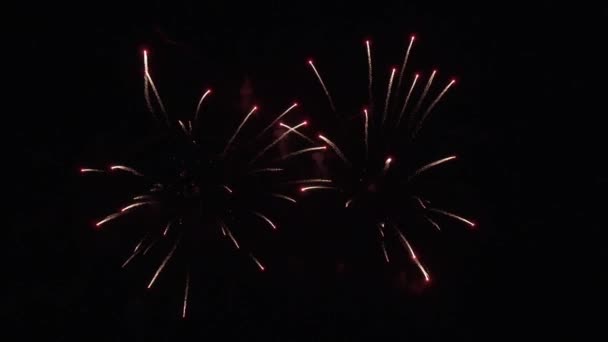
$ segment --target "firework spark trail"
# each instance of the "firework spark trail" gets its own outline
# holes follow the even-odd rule
[[[316,179],[306,179],[290,181],[289,181],[284,184],[296,184],[315,183],[332,183],[332,180],[330,179],[314,178]]]
[[[141,200],[150,199],[154,197],[151,195],[140,195],[132,198],[136,201]]]
[[[197,123],[198,121],[198,117],[200,110],[200,108],[205,98],[211,93],[211,89],[207,89],[203,95],[201,97],[197,105],[194,118],[194,122]]]
[[[310,142],[312,144],[314,144],[314,141],[305,135],[295,129],[295,127],[292,127],[287,125],[283,123],[280,123],[280,126],[286,128],[296,134]]]
[[[297,203],[298,202],[294,199],[285,195],[276,193],[271,193],[271,196],[278,198],[279,198],[295,203]]]
[[[137,249],[136,248],[129,257],[121,266],[121,268],[125,268],[132,260],[138,253],[139,255],[139,250]]]
[[[166,225],[164,230],[163,231],[163,236],[166,236],[170,228],[173,224],[174,221],[169,221]]]
[[[396,70],[394,67],[391,72],[391,74],[388,85],[386,98],[385,100],[385,104],[383,112],[382,120],[381,124],[383,125],[386,119],[391,94],[394,77]]]
[[[369,120],[367,108],[363,110],[364,114],[364,133],[365,151],[365,155],[366,161],[368,158],[369,149],[368,138],[368,126]]]
[[[297,125],[291,129],[289,129],[259,152],[250,162],[250,166],[252,164],[256,161],[263,155],[271,148],[286,137],[286,136],[295,131],[299,127],[307,125],[307,121],[303,121],[303,122]]]
[[[396,127],[398,127],[401,121],[407,105],[411,96],[413,90],[419,77],[419,73],[416,73],[408,92],[403,105],[401,109],[397,123]]]
[[[299,104],[295,103],[293,104],[283,112],[273,121],[266,127],[261,131],[255,139],[258,139],[272,127],[283,117],[287,114],[294,108],[298,106],[298,105]]]
[[[369,40],[366,40],[367,62],[368,60],[368,87],[369,105],[371,106],[373,102],[372,89],[372,64],[371,51],[370,44]]]
[[[390,157],[388,157],[385,161],[384,167],[383,169],[383,173],[386,173],[390,166],[392,162],[392,158]]]
[[[379,232],[381,237],[383,238],[385,237],[384,228],[383,230],[384,226],[384,223],[382,223],[378,224],[378,226]]]
[[[190,277],[189,270],[186,274],[186,283],[185,287],[183,305],[182,314],[182,318],[186,318],[187,309],[188,299],[189,289]]]
[[[306,192],[312,190],[333,189],[332,190],[338,189],[336,187],[328,186],[310,186],[308,187],[303,187],[299,190],[302,192]]]
[[[411,114],[410,121],[411,119],[412,124],[414,123],[416,118],[416,114],[417,114],[423,101],[424,101],[433,81],[434,77],[436,73],[436,69],[435,71],[434,69],[426,84],[422,94],[419,99],[414,109]]]
[[[229,187],[226,185],[222,185],[222,186],[228,193],[232,194],[233,192],[233,190]]]
[[[192,133],[193,128],[192,124],[192,120],[189,120],[187,121],[188,125],[188,129],[190,136]]]
[[[254,106],[251,110],[245,117],[236,130],[226,145],[221,155],[225,155],[243,126],[252,114],[257,110],[257,106]]]
[[[105,171],[104,170],[89,168],[81,168],[80,171],[82,173],[105,173]]]
[[[178,245],[181,237],[178,237],[178,238],[172,248],[163,261],[157,270],[155,274],[150,282],[146,288],[150,289],[165,266],[172,256]]]
[[[148,64],[147,50],[143,50],[144,62],[144,95],[146,103],[148,109],[151,113],[155,113],[154,109],[151,103],[149,94],[148,75],[149,75]]]
[[[279,158],[278,160],[285,160],[291,157],[293,157],[304,153],[317,151],[322,150],[326,150],[327,147],[326,146],[322,146],[320,147],[316,147],[308,148],[292,152],[284,156]]]
[[[237,249],[240,249],[240,247],[236,239],[233,235],[231,231],[231,230],[226,227],[224,227],[225,230],[231,240]]]
[[[187,128],[181,120],[178,120],[178,122],[183,131],[185,135],[189,135],[189,132]]]
[[[475,223],[469,220],[457,215],[440,209],[434,208],[428,208],[429,211],[437,213],[453,218],[462,222],[468,225],[472,228],[476,227],[475,226]]]
[[[426,282],[430,282],[430,277],[428,273],[424,267],[419,260],[410,244],[403,234],[399,229],[395,227],[395,229],[398,233],[403,244],[407,249],[409,252],[412,259],[415,263],[422,273],[424,277]]]
[[[455,80],[451,80],[449,83],[435,99],[423,114],[420,120],[417,125],[415,130],[413,133],[413,137],[415,137],[420,129],[422,128],[423,123],[436,105],[441,99],[448,90],[455,82]]]
[[[436,222],[425,215],[425,219],[439,231],[441,231],[441,228],[440,227]]]
[[[345,203],[345,208],[348,208],[352,202],[354,200],[352,199],[348,199]]]
[[[412,198],[414,198],[419,204],[423,209],[426,209],[427,207],[421,198],[417,196],[412,196]]]
[[[252,259],[256,264],[262,272],[265,271],[265,268],[256,257],[252,254],[250,254],[250,256]]]
[[[412,35],[407,49],[405,54],[404,61],[403,61],[399,76],[397,88],[396,89],[397,93],[399,93],[401,88],[402,80],[407,64],[409,57],[410,51],[416,36]]]
[[[275,224],[267,217],[264,215],[256,211],[251,211],[253,214],[259,217],[265,221],[270,225],[273,230],[276,230],[277,228]]]
[[[412,179],[421,173],[429,169],[449,161],[454,160],[458,157],[454,155],[454,156],[447,157],[430,163],[423,166],[415,171],[413,175],[410,176],[408,180]]]
[[[147,201],[145,202],[140,202],[131,204],[125,207],[120,210],[121,212],[125,212],[131,209],[136,208],[142,206],[149,205],[157,203],[156,201]]]
[[[98,228],[99,227],[103,224],[125,214],[125,212],[119,212],[106,216],[106,217],[95,224]]]
[[[222,234],[224,237],[228,235],[227,234],[225,228],[222,226],[220,226]]]
[[[309,60],[308,63],[312,68],[320,83],[327,97],[332,110],[334,112],[336,111],[335,108],[333,101],[329,92],[319,73],[314,65],[312,60]]]
[[[157,89],[149,73],[146,74],[149,83],[153,91],[159,105],[164,115],[168,125],[169,123],[169,118],[161,98]]]
[[[381,242],[381,245],[384,256],[387,263],[391,263],[390,262],[386,248],[385,243],[383,242]]]
[[[145,251],[144,249],[143,255],[146,255],[149,250],[155,245],[158,240],[158,238],[156,238],[156,239],[152,241],[148,247],[146,247]]]
[[[284,170],[281,168],[262,168],[260,169],[256,169],[249,172],[251,174],[255,173],[272,172],[280,172]]]
[[[342,152],[337,146],[337,145],[327,138],[322,135],[319,134],[318,137],[329,145],[331,146],[334,151],[346,164],[350,166],[351,164],[350,162],[345,156]]]
[[[147,238],[149,235],[149,233],[146,233],[140,240],[136,246],[135,245],[134,252],[137,252],[141,247],[143,243]]]
[[[109,168],[113,171],[116,170],[118,170],[125,171],[137,176],[145,176],[133,168],[122,165],[114,165]]]

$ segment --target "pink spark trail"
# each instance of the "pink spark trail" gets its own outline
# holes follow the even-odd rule
[[[312,68],[320,83],[325,93],[330,105],[333,112],[335,112],[335,107],[333,101],[329,92],[319,73],[314,64],[312,60],[309,60],[308,63]]]

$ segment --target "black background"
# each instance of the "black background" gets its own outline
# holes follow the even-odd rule
[[[605,183],[603,128],[605,76],[601,50],[606,10],[540,3],[535,6],[389,3],[335,4],[175,4],[156,1],[138,5],[34,6],[19,9],[5,48],[5,89],[9,89],[4,115],[7,156],[5,197],[9,218],[5,226],[5,296],[2,313],[18,334],[40,334],[46,340],[170,340],[202,338],[293,340],[330,339],[410,338],[463,339],[573,334],[578,337],[594,332],[601,321],[603,294],[599,291],[604,252],[600,233]],[[288,218],[285,236],[267,257],[276,267],[262,274],[254,272],[243,258],[205,260],[210,276],[194,285],[190,318],[179,319],[181,280],[170,281],[150,292],[144,289],[149,272],[119,269],[131,242],[91,231],[89,214],[99,213],[104,201],[89,194],[75,171],[84,163],[105,162],[138,137],[138,130],[147,119],[142,97],[141,48],[149,48],[155,77],[168,106],[179,112],[189,110],[202,89],[209,86],[235,99],[247,78],[261,107],[278,108],[317,89],[304,62],[311,56],[346,77],[326,80],[348,88],[351,76],[365,77],[365,69],[353,70],[364,56],[362,41],[370,36],[381,65],[398,64],[410,33],[417,33],[420,53],[415,65],[426,71],[436,66],[458,77],[459,85],[429,126],[429,148],[462,154],[463,164],[449,174],[469,195],[452,200],[477,218],[481,228],[476,233],[446,235],[427,253],[435,265],[433,285],[421,292],[398,284],[398,270],[383,267],[374,249],[361,253],[368,266],[345,265],[323,236],[339,219],[331,215],[331,200],[307,200],[297,211],[307,219]],[[176,271],[166,278],[182,276]]]

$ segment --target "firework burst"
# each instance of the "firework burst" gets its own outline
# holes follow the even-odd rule
[[[409,235],[419,226],[440,231],[441,227],[435,220],[441,217],[474,229],[475,223],[449,211],[431,206],[429,201],[423,199],[414,185],[417,179],[437,168],[446,167],[458,158],[454,155],[445,155],[420,163],[412,157],[417,137],[436,106],[456,83],[454,79],[447,80],[443,86],[437,84],[442,82],[437,69],[427,73],[411,73],[408,66],[414,46],[415,37],[411,35],[403,56],[403,61],[399,68],[393,67],[386,69],[387,82],[377,83],[375,79],[381,73],[373,67],[373,46],[369,40],[365,41],[362,59],[367,58],[367,95],[360,99],[359,103],[349,103],[342,107],[338,97],[332,97],[332,87],[323,77],[323,67],[308,60],[308,64],[329,105],[325,120],[338,120],[327,129],[331,134],[322,133],[317,136],[337,158],[330,158],[331,185],[302,186],[301,192],[316,190],[332,190],[344,198],[344,210],[351,216],[371,218],[370,227],[378,226],[379,255],[387,264],[398,257],[390,255],[401,249],[400,255],[408,257],[416,268],[424,282],[430,282],[431,276],[416,252],[415,243]],[[345,133],[335,129],[346,126],[345,122],[355,124]],[[374,96],[376,89],[382,92],[383,96]],[[340,138],[348,135],[348,141]],[[351,138],[359,135],[361,140]]]
[[[226,246],[237,250],[250,265],[261,271],[269,270],[261,258],[251,251],[253,238],[246,238],[260,234],[276,234],[281,228],[269,208],[293,205],[296,201],[290,194],[298,191],[297,181],[288,179],[283,167],[279,167],[285,159],[291,160],[306,152],[325,150],[300,131],[307,125],[307,121],[297,120],[296,103],[290,105],[275,118],[264,117],[259,108],[254,106],[244,113],[242,118],[227,140],[209,139],[218,128],[209,126],[206,116],[225,114],[208,107],[215,93],[208,89],[202,92],[190,119],[177,120],[169,115],[151,75],[149,67],[148,53],[144,50],[144,100],[149,111],[160,123],[161,144],[148,153],[155,156],[147,169],[123,165],[80,169],[80,173],[100,177],[112,177],[121,174],[140,187],[141,191],[132,195],[118,210],[98,219],[94,227],[99,230],[110,229],[112,224],[126,216],[153,215],[160,218],[158,223],[147,228],[122,265],[123,269],[155,250],[162,257],[147,282],[147,288],[155,287],[162,280],[164,271],[180,258],[193,255],[205,243],[219,239],[227,241]],[[192,276],[187,266],[184,273],[182,317],[187,317],[188,301],[192,294]],[[252,134],[247,128],[255,123],[265,125],[260,134]],[[315,184],[307,180],[304,184]],[[278,122],[282,119],[289,123]]]

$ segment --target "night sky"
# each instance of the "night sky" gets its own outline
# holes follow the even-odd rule
[[[605,300],[599,283],[605,270],[602,234],[606,184],[604,128],[605,59],[599,51],[605,42],[606,9],[582,8],[544,3],[532,7],[507,4],[463,5],[457,2],[449,5],[369,2],[360,4],[235,4],[209,5],[152,1],[143,5],[75,7],[48,5],[19,9],[6,46],[5,89],[9,89],[4,114],[5,149],[8,153],[4,190],[9,220],[5,222],[2,317],[19,335],[40,334],[46,340],[142,341],[147,340],[349,340],[429,338],[454,340],[560,336],[566,334],[580,338],[597,330]],[[109,184],[94,185],[78,176],[80,166],[105,165],[115,159],[129,160],[153,140],[153,122],[143,100],[141,49],[149,49],[154,78],[171,113],[183,117],[193,109],[202,90],[212,86],[225,110],[207,123],[219,127],[214,138],[225,139],[242,115],[241,90],[249,86],[252,100],[271,115],[295,100],[305,103],[307,118],[327,130],[333,122],[315,112],[326,101],[305,62],[310,57],[322,66],[327,83],[335,86],[337,101],[366,90],[365,39],[372,39],[380,83],[385,84],[389,67],[400,64],[410,33],[418,35],[412,65],[423,72],[438,68],[442,77],[455,76],[459,82],[425,126],[423,151],[435,156],[455,153],[462,157],[456,165],[436,174],[449,193],[433,187],[429,191],[478,222],[478,229],[472,232],[457,224],[443,221],[445,233],[421,247],[434,280],[425,289],[415,285],[397,266],[385,266],[377,247],[349,234],[367,227],[336,212],[342,204],[326,193],[306,197],[299,206],[280,213],[281,234],[260,242],[268,272],[258,273],[246,256],[234,253],[224,240],[202,254],[206,257],[188,262],[199,271],[191,289],[191,310],[187,320],[180,319],[184,261],[178,261],[152,291],[145,288],[153,267],[144,262],[120,269],[136,237],[130,229],[146,223],[134,221],[99,233],[91,228],[95,219],[112,209],[120,191]]]

